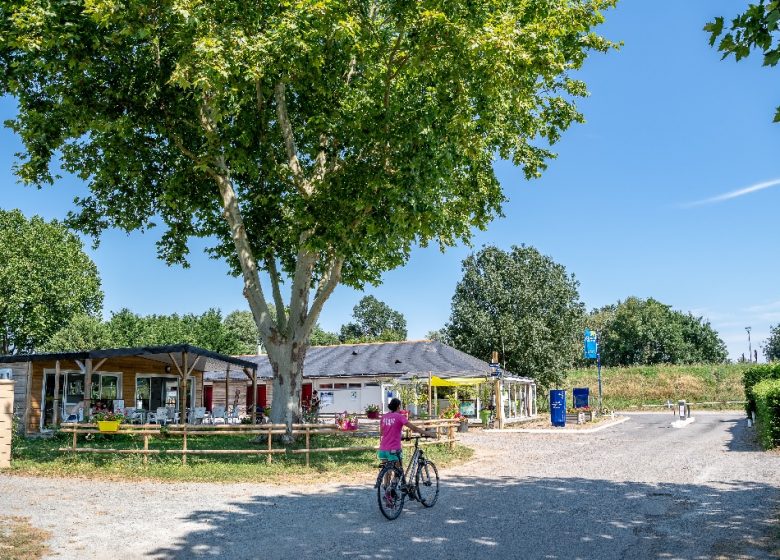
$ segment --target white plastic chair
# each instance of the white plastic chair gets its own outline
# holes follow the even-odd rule
[[[156,411],[153,415],[155,419],[149,423],[155,423],[163,425],[167,424],[168,420],[169,420],[168,415],[168,409],[164,407],[158,407]],[[152,414],[149,415],[152,416]]]
[[[192,412],[191,417],[190,423],[195,424],[203,424],[206,417],[206,407],[195,407]]]
[[[224,406],[219,405],[213,407],[211,417],[211,423],[216,425],[217,420],[221,420],[222,423],[226,423],[226,411]]]
[[[227,416],[226,421],[229,423],[233,423],[238,424],[240,423],[240,419],[239,410],[238,406],[234,406],[230,412]]]

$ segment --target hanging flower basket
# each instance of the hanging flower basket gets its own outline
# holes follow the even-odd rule
[[[120,423],[119,419],[113,421],[97,421],[98,430],[103,433],[114,433],[118,432]]]

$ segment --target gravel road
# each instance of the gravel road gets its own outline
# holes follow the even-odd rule
[[[207,558],[248,559],[412,558],[429,559],[478,558],[643,559],[780,558],[780,454],[759,452],[742,414],[701,414],[687,428],[672,428],[672,415],[636,414],[625,423],[589,435],[468,432],[461,439],[477,451],[474,460],[442,472],[442,489],[438,504],[430,510],[411,502],[397,521],[389,522],[379,515],[369,477],[338,484],[286,487],[252,484],[209,484],[121,483],[0,476],[0,513],[29,516],[33,524],[52,532],[53,559]]]

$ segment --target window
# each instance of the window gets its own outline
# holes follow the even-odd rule
[[[356,388],[358,389],[362,387],[362,384],[360,383],[349,383],[348,386],[351,389]]]
[[[317,386],[321,389],[331,389],[333,388],[333,384],[331,383],[321,383]]]
[[[333,386],[334,389],[346,389],[348,384],[344,383],[334,383]]]
[[[9,368],[4,368],[0,369],[0,379],[4,379],[11,380],[13,379],[13,370]]]
[[[98,373],[92,375],[92,394],[91,398],[94,400],[112,400],[121,398],[121,389],[120,374],[114,373]]]

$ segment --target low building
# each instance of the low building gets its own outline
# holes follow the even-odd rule
[[[204,389],[203,371],[236,369],[250,381],[255,377],[256,365],[252,362],[212,352],[186,344],[166,346],[99,350],[42,354],[0,356],[0,373],[15,381],[15,408],[27,433],[40,432],[65,420],[84,420],[96,408],[111,410],[131,408],[147,412],[166,407],[176,412],[202,406]]]

